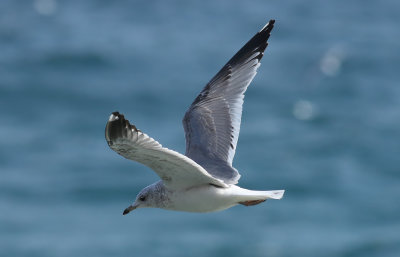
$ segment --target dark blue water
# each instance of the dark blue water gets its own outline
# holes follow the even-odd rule
[[[264,1],[109,1],[1,0],[0,8],[0,256],[254,256],[291,256],[400,257],[400,21],[398,0],[376,1]],[[239,186],[254,189],[286,189],[285,199],[250,207],[239,206],[219,213],[193,214],[151,209],[142,209],[123,217],[122,210],[131,203],[140,189],[158,179],[148,168],[124,159],[109,149],[104,138],[104,128],[110,112],[117,110],[125,114],[131,122],[169,148],[184,152],[184,139],[181,119],[186,109],[205,84],[240,47],[272,17],[277,21],[259,72],[246,95],[241,133],[233,165],[243,174]]]

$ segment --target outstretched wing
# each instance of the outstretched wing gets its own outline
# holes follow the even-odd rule
[[[114,111],[110,117],[105,130],[105,136],[109,146],[119,154],[128,159],[136,161],[145,165],[154,170],[163,181],[166,187],[172,189],[182,189],[191,187],[196,185],[207,184],[212,184],[223,187],[228,186],[220,180],[211,176],[206,170],[189,158],[179,153],[163,147],[155,140],[139,130],[120,114]]]
[[[202,166],[211,174],[227,183],[232,184],[237,183],[240,177],[239,173],[232,166],[232,162],[235,152],[239,134],[241,119],[244,93],[256,74],[257,69],[260,65],[260,61],[268,44],[267,42],[274,25],[275,20],[270,20],[268,24],[243,46],[211,80],[200,93],[189,108],[183,119],[183,124],[186,135],[186,156],[192,159]]]

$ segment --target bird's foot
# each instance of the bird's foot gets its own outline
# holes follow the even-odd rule
[[[267,200],[249,200],[251,201],[246,201],[240,202],[238,203],[246,206],[251,206],[259,204],[266,201]]]

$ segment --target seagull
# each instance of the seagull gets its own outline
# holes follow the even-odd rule
[[[135,209],[148,207],[179,211],[202,213],[220,211],[238,205],[253,206],[270,199],[282,199],[285,190],[261,191],[248,190],[237,186],[240,174],[232,165],[239,134],[244,96],[245,91],[255,76],[268,43],[269,36],[274,26],[275,20],[271,20],[246,43],[207,84],[194,101],[185,114],[182,122],[184,127],[186,143],[186,151],[185,155],[164,147],[158,142],[137,128],[118,112],[113,112],[110,116],[105,129],[105,137],[110,148],[125,158],[138,162],[154,170],[161,179],[141,190],[132,204],[122,212],[124,216]]]

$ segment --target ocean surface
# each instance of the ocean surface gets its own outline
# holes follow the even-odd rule
[[[184,1],[112,1],[0,0],[0,257],[28,256],[49,257],[189,256],[354,257],[400,257],[400,0],[373,1],[265,0],[243,1],[220,0]],[[270,18],[277,21],[257,75],[246,93],[241,130],[234,165],[242,174],[239,186],[261,190],[286,189],[285,197],[279,201],[271,201],[252,207],[238,206],[218,213],[198,214],[151,209],[140,209],[126,216],[121,214],[141,189],[159,178],[146,167],[123,158],[108,148],[103,130],[111,112],[118,110],[139,128],[169,148],[184,152],[185,144],[181,120],[187,108],[208,81]]]

